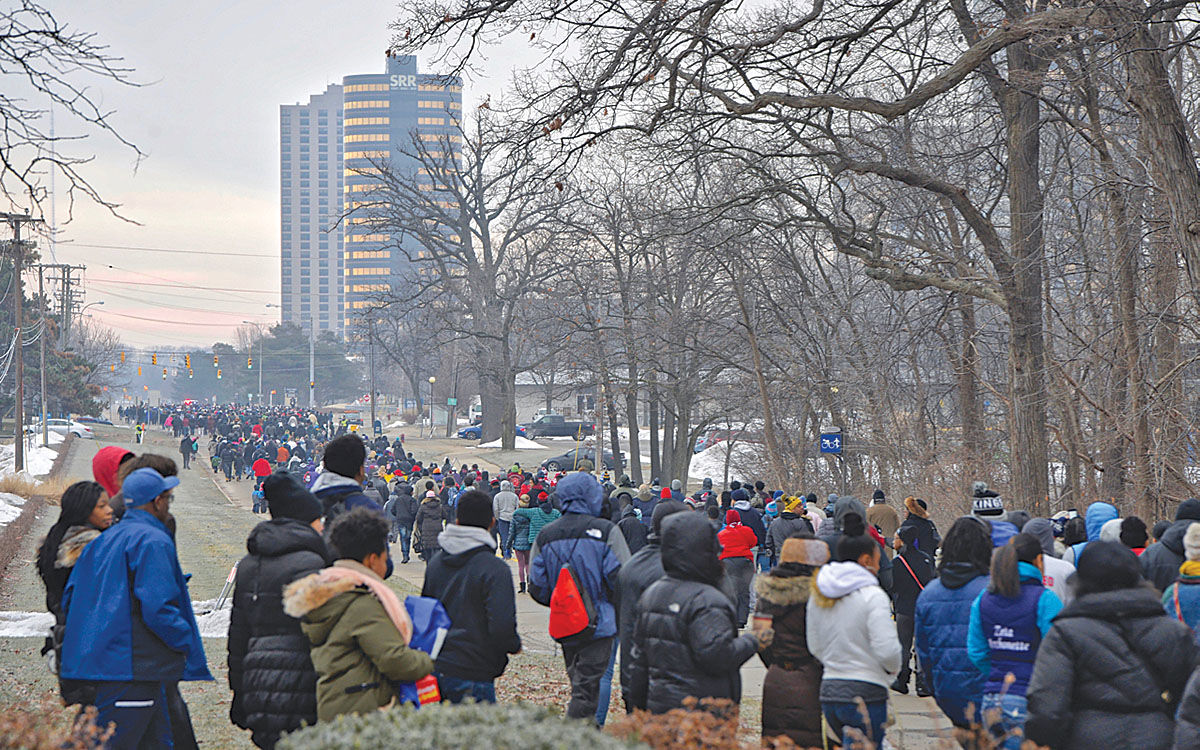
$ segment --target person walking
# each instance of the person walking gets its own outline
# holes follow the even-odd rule
[[[529,494],[522,495],[523,506],[514,512],[514,523],[522,516],[528,524],[528,530],[525,541],[527,545],[525,557],[527,570],[529,566],[530,552],[537,537],[544,527],[561,517],[562,513],[554,507],[548,496],[542,499],[540,503],[533,507],[529,506]],[[524,594],[528,589],[523,585],[520,590]],[[518,557],[518,567],[520,573],[520,561]]]
[[[736,598],[736,615],[738,628],[745,628],[749,617],[750,603],[750,589],[755,573],[754,549],[758,541],[753,530],[741,522],[741,512],[731,508],[726,514],[726,525],[717,535],[721,547],[720,558],[724,563],[725,571],[731,581]]]
[[[864,519],[858,513],[848,512],[841,518],[841,536],[837,543],[836,562],[826,564],[817,571],[816,581],[806,607],[806,630],[809,650],[824,666],[820,690],[820,703],[827,723],[847,748],[865,740],[883,747],[887,714],[888,688],[901,666],[901,650],[888,596],[878,584],[877,574],[883,549],[867,531]]]
[[[434,667],[443,701],[458,703],[467,698],[479,702],[496,703],[494,681],[503,674],[508,664],[508,655],[521,652],[521,639],[517,632],[515,600],[509,566],[495,556],[497,542],[490,533],[497,520],[493,517],[493,500],[480,490],[468,490],[459,497],[456,509],[456,521],[439,534],[440,552],[436,553],[426,568],[421,595],[441,601],[452,623]]]
[[[513,490],[512,483],[504,479],[500,485],[500,491],[492,498],[493,510],[502,557],[506,560],[512,559],[513,541],[511,531],[512,518],[519,505],[519,499]]]
[[[595,719],[600,697],[600,683],[612,658],[616,625],[617,572],[629,558],[628,548],[618,526],[600,517],[604,490],[590,473],[573,472],[558,482],[556,493],[563,509],[563,516],[542,528],[531,547],[531,567],[529,591],[534,600],[549,607],[556,590],[564,579],[564,569],[571,572],[570,579],[581,586],[594,607],[594,622],[572,634],[564,633],[558,638],[571,685],[571,696],[566,713],[567,717]],[[551,607],[551,619],[561,612]]]
[[[972,605],[967,642],[968,655],[981,673],[986,675],[981,707],[982,724],[1001,748],[1018,750],[1023,743],[1027,704],[1026,695],[1038,649],[1054,618],[1062,608],[1061,600],[1044,587],[1042,580],[1042,547],[1033,535],[1019,533],[1007,544],[996,550],[991,564],[991,580]]]
[[[762,736],[764,741],[785,735],[799,747],[820,747],[823,741],[819,694],[823,670],[821,664],[809,649],[807,635],[807,605],[816,571],[829,560],[828,546],[805,531],[783,540],[778,548],[780,561],[772,570],[756,579],[757,606],[754,616],[756,633],[761,624],[774,632],[772,642],[759,653],[767,669],[762,690]]]
[[[901,648],[901,669],[891,688],[902,694],[908,694],[912,673],[910,666],[915,624],[915,612],[917,598],[936,575],[933,558],[918,547],[921,540],[921,528],[917,525],[902,525],[896,536],[894,546],[897,552],[893,566],[894,582],[893,597],[895,617]],[[925,698],[929,693],[918,660],[917,667],[917,695]]]
[[[904,502],[907,514],[904,520],[900,525],[900,530],[909,527],[914,528],[917,534],[911,545],[926,554],[930,559],[934,558],[942,540],[935,523],[930,517],[927,502],[920,498],[910,496],[905,498]]]
[[[229,715],[236,726],[251,730],[255,746],[270,750],[282,734],[317,722],[316,675],[310,656],[310,645],[298,621],[283,612],[283,588],[297,579],[324,569],[332,559],[321,534],[323,509],[319,500],[286,471],[267,476],[261,486],[271,518],[256,525],[247,539],[247,555],[238,563],[228,635],[228,680],[233,696]]]
[[[632,556],[646,545],[648,536],[647,527],[638,516],[638,512],[631,501],[621,506],[620,519],[617,523],[625,539]],[[665,503],[674,501],[661,501]]]
[[[180,441],[179,448],[182,459],[182,465],[185,470],[190,469],[190,463],[193,450],[193,441],[191,436],[185,434]]]
[[[114,515],[102,486],[98,482],[84,481],[73,483],[59,499],[60,515],[48,531],[37,552],[37,571],[46,591],[45,598],[47,609],[56,621],[40,653],[53,659],[53,671],[58,674],[66,615],[62,607],[62,598],[70,575],[85,547],[114,523]],[[65,705],[93,705],[96,687],[91,683],[65,679],[59,676],[60,694]]]
[[[410,484],[403,482],[398,482],[392,490],[389,501],[392,505],[393,528],[397,539],[401,545],[402,563],[408,563],[410,558],[410,549],[412,541],[413,528],[415,523],[419,506],[413,495],[413,489]]]
[[[967,652],[967,638],[974,601],[987,585],[993,548],[989,529],[985,523],[973,517],[960,517],[950,528],[942,544],[937,578],[929,582],[917,598],[914,617],[914,641],[920,668],[938,706],[956,728],[968,731],[980,722],[984,676],[970,659]]]
[[[786,540],[798,534],[814,534],[814,530],[810,521],[803,513],[802,507],[804,500],[800,497],[787,497],[775,502],[782,503],[782,510],[777,518],[773,520],[767,529],[768,547],[776,552],[776,556]]]
[[[130,472],[121,485],[127,511],[120,522],[85,546],[63,592],[62,607],[66,614],[60,671],[64,679],[96,682],[97,726],[115,725],[109,748],[174,747],[168,695],[179,680],[212,680],[185,581],[167,524],[173,489],[180,483],[178,477],[165,477],[147,466]]]
[[[444,513],[437,493],[432,490],[428,490],[417,511],[414,520],[415,527],[419,536],[419,558],[428,563],[439,549],[438,538],[443,529],[443,521]]]
[[[870,507],[866,510],[865,520],[868,525],[877,528],[883,536],[886,550],[886,556],[890,558],[893,556],[893,539],[901,524],[901,519],[897,510],[888,504],[885,494],[881,489],[876,489],[873,494]]]
[[[332,529],[332,523],[340,514],[359,507],[364,507],[382,517],[382,505],[370,499],[364,492],[363,485],[366,480],[366,450],[361,439],[355,435],[344,435],[329,442],[322,457],[324,469],[311,487],[311,491],[322,503],[324,510],[324,522],[327,530]],[[390,577],[394,569],[389,550],[384,578]],[[340,554],[336,549],[330,549],[336,558]],[[281,445],[280,450],[286,452],[286,447]]]
[[[1182,539],[1186,559],[1180,566],[1178,580],[1168,585],[1161,598],[1161,604],[1167,615],[1189,626],[1194,631],[1200,634],[1200,523],[1191,523]]]
[[[519,593],[526,593],[529,559],[528,553],[532,543],[529,538],[530,520],[529,515],[521,511],[529,509],[529,498],[527,494],[520,496],[518,508],[514,513],[512,523],[510,527],[514,555],[517,561],[519,588]]]
[[[1038,745],[1064,750],[1145,750],[1171,747],[1175,729],[1175,714],[1196,660],[1197,648],[1192,630],[1164,613],[1155,591],[1144,585],[1137,556],[1121,542],[1094,541],[1080,555],[1075,581],[1075,599],[1057,616],[1039,648],[1027,694],[1028,701],[1027,738]]]
[[[716,534],[703,516],[695,513],[675,513],[661,522],[661,554],[665,577],[650,585],[638,601],[629,668],[629,700],[632,707],[658,714],[683,707],[688,697],[723,699],[738,704],[741,698],[740,667],[757,652],[771,643],[774,632],[768,628],[739,635],[734,608],[719,587],[722,571]]]
[[[433,661],[427,653],[407,647],[413,628],[405,607],[393,590],[382,581],[388,565],[387,524],[380,514],[362,506],[339,514],[327,536],[339,556],[332,566],[294,581],[283,590],[284,613],[301,620],[301,628],[310,641],[312,662],[317,674],[317,721],[326,723],[344,714],[366,715],[395,702],[397,694],[396,683],[417,681],[433,672]]]
[[[1191,524],[1200,520],[1200,499],[1190,498],[1181,503],[1175,514],[1175,520],[1155,543],[1146,548],[1139,558],[1144,577],[1159,590],[1163,591],[1180,576],[1180,566],[1185,562],[1185,552],[1183,538]]]

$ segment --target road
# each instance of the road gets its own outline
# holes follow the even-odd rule
[[[192,575],[189,586],[194,601],[214,600],[222,588],[231,565],[244,554],[244,539],[259,519],[250,512],[249,483],[215,481],[213,473],[198,461],[191,470],[181,472],[182,481],[172,508],[178,523],[178,551],[183,570]],[[183,693],[190,706],[198,734],[211,747],[250,748],[248,736],[228,723],[229,694],[225,674],[225,639],[205,638],[204,645],[216,683],[184,683]],[[56,694],[55,683],[38,655],[41,638],[0,638],[0,705],[15,704],[27,707]],[[57,515],[57,508],[49,507],[42,511],[21,551],[0,580],[0,608],[11,611],[44,611],[43,590],[33,567],[36,546]],[[893,695],[898,727],[892,731],[893,746],[910,750],[933,748],[947,726],[931,701]],[[121,444],[137,452],[151,450],[176,458],[175,441],[160,431],[149,431],[145,445],[135,446],[131,431],[117,427],[98,427],[95,441],[75,440],[64,467],[65,474],[73,479],[91,479],[91,459],[101,445]],[[547,634],[548,611],[526,595],[517,595],[518,627],[528,653],[553,656],[556,646]],[[500,468],[493,451],[479,451],[464,441],[453,440],[412,441],[410,447],[420,458],[475,463],[494,471]],[[742,670],[745,710],[757,719],[765,670],[755,657]],[[396,564],[397,574],[388,582],[402,596],[420,592],[425,566],[414,555],[410,564]],[[613,710],[619,710],[619,691],[614,692]]]

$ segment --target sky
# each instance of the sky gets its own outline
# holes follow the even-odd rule
[[[279,311],[266,306],[279,298],[279,105],[302,102],[349,74],[382,72],[394,7],[388,2],[297,0],[288,3],[222,2],[187,4],[131,0],[113,3],[48,3],[60,22],[93,33],[130,66],[139,88],[98,81],[92,89],[118,131],[146,154],[144,159],[110,138],[97,134],[73,149],[96,156],[84,169],[88,180],[134,224],[114,217],[101,208],[77,200],[70,223],[61,190],[55,213],[59,229],[53,248],[54,261],[86,265],[85,300],[95,321],[115,328],[130,347],[209,345],[216,341],[232,341],[244,320],[266,325],[279,320]],[[508,55],[495,55],[468,78],[464,93],[466,107],[501,89],[509,77]],[[55,119],[60,137],[73,129],[61,112]],[[45,238],[38,242],[44,261],[51,261],[51,244]]]

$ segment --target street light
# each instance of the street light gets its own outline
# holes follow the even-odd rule
[[[429,404],[429,410],[430,426],[429,439],[432,439],[434,428],[434,416],[433,407],[434,403],[433,396],[433,388],[437,377],[429,376],[428,381],[430,387]]]

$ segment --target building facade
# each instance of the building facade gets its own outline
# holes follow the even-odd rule
[[[313,95],[307,104],[283,105],[280,112],[281,268],[281,320],[332,331],[345,338],[353,338],[365,312],[395,288],[408,269],[400,240],[371,229],[367,204],[378,179],[372,176],[380,159],[386,159],[394,172],[429,182],[417,160],[398,152],[413,150],[413,137],[429,143],[455,141],[462,106],[461,79],[417,73],[416,56],[388,56],[384,73],[345,76],[341,85],[330,85],[323,94]]]
[[[333,84],[324,93],[312,96],[307,104],[282,105],[280,109],[281,295],[282,321],[298,323],[307,329],[314,322],[316,329],[343,333],[343,235],[337,223],[342,207],[342,86]]]
[[[402,248],[415,255],[421,248],[411,246],[412,240],[382,234],[371,228],[373,191],[379,184],[373,175],[381,158],[386,160],[394,174],[414,177],[431,185],[418,160],[401,152],[414,152],[413,136],[425,143],[439,143],[458,139],[456,127],[462,113],[461,79],[417,73],[416,56],[388,56],[384,73],[348,76],[343,79],[344,105],[343,165],[345,226],[343,241],[345,261],[344,308],[343,329],[349,339],[363,328],[363,314],[394,289],[407,270],[408,258]]]

